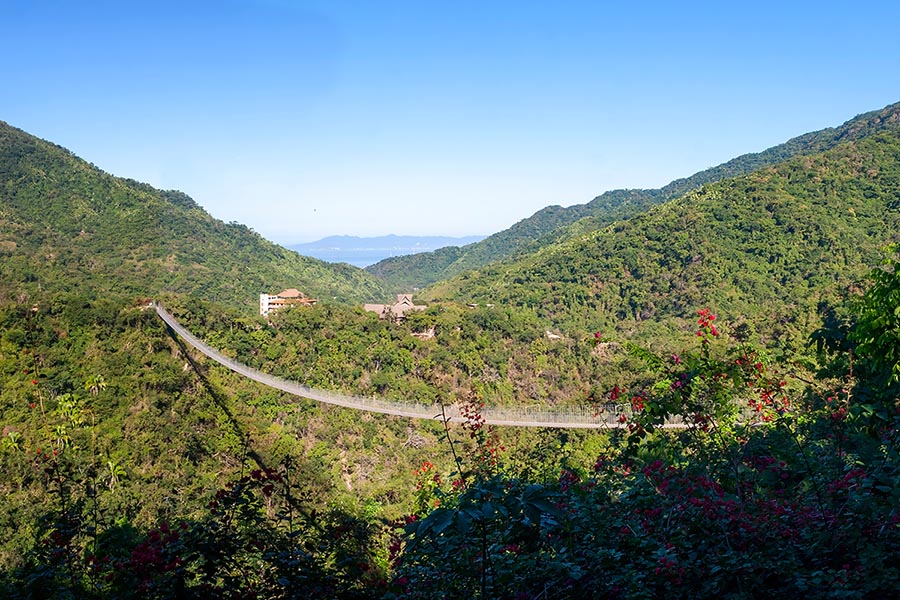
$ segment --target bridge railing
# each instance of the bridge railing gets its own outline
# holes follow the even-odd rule
[[[421,419],[446,419],[452,422],[461,422],[466,420],[457,404],[443,405],[428,405],[400,402],[380,398],[345,395],[337,392],[311,388],[302,384],[262,372],[224,355],[195,336],[178,322],[161,304],[154,302],[152,306],[169,327],[187,343],[211,359],[241,375],[278,390],[325,403],[358,410]],[[631,416],[631,406],[627,404],[609,404],[596,407],[560,406],[550,408],[542,406],[486,407],[480,412],[486,424],[508,426],[570,428],[614,428],[623,426],[619,419],[622,414]],[[664,426],[677,428],[685,426],[679,416],[669,420]]]

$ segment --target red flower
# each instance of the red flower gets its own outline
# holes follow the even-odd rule
[[[35,379],[34,379],[30,382],[34,385],[35,385],[39,382]]]

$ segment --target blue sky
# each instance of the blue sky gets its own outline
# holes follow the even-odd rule
[[[488,234],[503,229],[547,205],[584,203],[606,190],[625,187],[657,187],[747,152],[759,151],[802,133],[836,125],[860,113],[900,101],[900,2],[541,2],[305,1],[121,2],[4,0],[0,9],[0,55],[5,57],[0,89],[0,119],[63,146],[110,173],[185,192],[217,218],[244,223],[276,242],[293,243],[334,235],[432,234],[453,235]]]

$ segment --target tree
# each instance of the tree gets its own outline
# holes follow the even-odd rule
[[[873,281],[872,287],[866,292],[858,306],[858,321],[850,337],[859,344],[857,350],[860,356],[868,360],[875,374],[886,378],[888,384],[900,383],[900,247],[891,244],[888,248],[889,257],[883,261],[883,267],[872,270],[870,277]]]

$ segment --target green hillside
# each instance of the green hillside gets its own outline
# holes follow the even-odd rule
[[[224,315],[260,326],[256,311],[259,292],[295,287],[320,298],[355,303],[384,296],[379,282],[359,269],[306,258],[268,242],[245,226],[215,220],[186,195],[109,175],[55,145],[0,122],[0,532],[0,597],[169,597],[164,591],[136,590],[131,579],[116,592],[97,592],[97,583],[79,593],[60,591],[53,578],[76,564],[87,565],[88,553],[46,555],[47,544],[60,540],[73,549],[88,535],[94,537],[92,553],[118,546],[124,552],[107,554],[125,572],[138,573],[123,565],[148,532],[162,523],[190,522],[198,533],[215,526],[203,516],[214,495],[246,470],[276,467],[291,456],[291,476],[304,483],[295,487],[297,518],[310,523],[306,511],[317,510],[316,532],[335,523],[353,523],[366,506],[383,506],[388,516],[397,516],[409,495],[412,467],[435,442],[435,425],[421,429],[397,418],[360,422],[351,411],[329,410],[261,387],[231,373],[192,362],[153,311],[146,310],[134,300],[151,296],[200,311],[204,316]],[[320,538],[316,543],[332,563],[347,554],[348,548]],[[16,579],[16,569],[33,567],[36,577]],[[368,456],[372,446],[385,448],[379,460]],[[415,433],[417,448],[405,448],[402,442]],[[362,580],[341,586],[346,590],[363,587]],[[319,597],[335,597],[336,591],[321,591]],[[319,309],[341,304],[321,301]],[[342,466],[354,475],[342,479]],[[322,582],[323,590],[339,584]]]
[[[369,276],[356,269],[332,268],[275,247],[242,226],[221,224],[185,196],[108,176],[57,147],[4,127],[0,234],[0,593],[11,598],[347,598],[626,598],[893,597],[900,549],[900,256],[861,281],[900,230],[900,131],[895,128],[703,187],[623,221],[548,245],[525,258],[462,274],[428,290],[429,308],[395,323],[338,301],[285,309],[264,320],[252,311],[258,289],[294,285],[322,297],[368,298]],[[409,420],[318,404],[261,386],[191,350],[134,296],[158,297],[193,333],[250,366],[318,387],[418,402],[459,402],[470,414],[464,425]],[[590,431],[488,427],[480,417],[482,402],[511,405],[566,404],[622,407],[617,427]],[[825,310],[833,317],[817,355],[782,353],[807,340]],[[686,429],[662,427],[676,417]]]
[[[558,598],[889,597],[896,590],[900,488],[900,322],[900,262],[895,259],[868,282],[861,281],[889,242],[900,239],[900,127],[882,127],[828,149],[710,184],[615,223],[556,241],[529,255],[459,275],[416,295],[430,306],[395,323],[340,302],[290,308],[263,320],[254,310],[257,291],[294,285],[321,297],[358,301],[379,288],[363,271],[304,259],[266,242],[247,228],[214,220],[185,195],[109,176],[53,145],[4,126],[0,152],[0,532],[0,596],[7,598]],[[137,297],[159,297],[192,332],[257,369],[323,388],[418,402],[461,402],[472,412],[463,426],[390,417],[319,404],[263,387],[190,351]],[[592,431],[493,429],[478,419],[481,404],[622,406],[621,428]],[[784,353],[805,343],[826,312],[832,317],[819,354]],[[638,205],[640,192],[621,192],[608,210]],[[662,429],[662,423],[677,415],[688,429]],[[845,299],[864,289],[863,303]]]
[[[705,184],[740,175],[799,156],[819,153],[846,141],[858,140],[877,132],[900,124],[900,102],[878,110],[859,115],[840,126],[802,135],[759,153],[746,154],[720,165],[672,182],[660,189],[611,190],[586,203],[568,207],[550,206],[504,230],[476,243],[460,248],[444,248],[434,252],[387,259],[367,268],[369,272],[383,279],[390,288],[399,290],[423,287],[472,269],[480,268],[493,262],[531,253],[550,243],[574,235],[578,235],[639,214],[652,206],[678,197]]]
[[[536,254],[461,275],[427,290],[423,298],[502,303],[534,308],[541,315],[568,327],[613,327],[626,331],[643,322],[658,322],[692,313],[699,306],[711,306],[725,315],[750,317],[768,335],[808,334],[815,325],[818,303],[835,299],[877,263],[883,246],[900,238],[900,126],[858,141],[844,143],[822,154],[801,157],[742,176],[709,185],[627,220],[544,248]]]
[[[64,149],[0,122],[0,292],[8,294],[78,289],[89,294],[115,293],[150,296],[166,291],[191,294],[232,306],[255,307],[260,292],[295,287],[320,298],[356,302],[385,296],[377,279],[347,265],[333,265],[304,257],[269,242],[245,226],[216,220],[182,192],[156,190],[148,185],[109,175]]]

